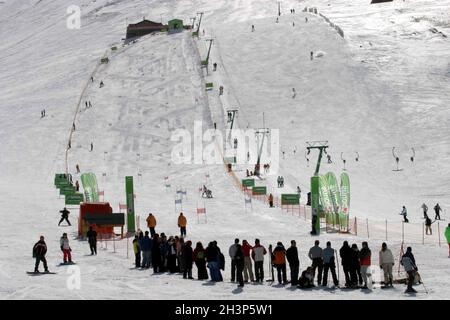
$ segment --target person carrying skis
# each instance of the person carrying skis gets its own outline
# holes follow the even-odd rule
[[[428,218],[427,217],[427,214],[428,208],[426,204],[424,202],[421,207],[423,210],[424,219]]]
[[[264,257],[267,253],[267,251],[264,246],[261,245],[259,239],[255,239],[255,244],[252,249],[252,257],[255,263],[255,274],[256,282],[261,282],[261,284],[264,280]]]
[[[401,211],[400,215],[403,215],[404,219],[404,222],[407,223],[410,221],[407,219],[407,210],[405,206],[402,207],[402,213]]]
[[[287,284],[286,267],[286,251],[282,243],[283,242],[277,242],[277,246],[275,248],[273,252],[273,257],[272,262],[276,268],[277,270],[277,276],[279,284]]]
[[[351,282],[352,284],[351,277],[351,270],[352,254],[352,250],[349,245],[347,241],[344,241],[342,246],[339,251],[339,252],[341,259],[341,263],[343,268],[345,279],[345,285],[347,288],[351,287]]]
[[[72,249],[71,249],[69,244],[69,240],[67,236],[67,233],[63,233],[62,237],[60,239],[60,246],[61,250],[63,253],[63,263],[65,264],[69,263],[70,265],[72,262],[72,258],[71,253]]]
[[[233,245],[230,246],[229,251],[229,255],[231,259],[231,282],[234,282],[236,279],[236,273],[237,271],[236,267],[236,263],[235,256],[238,243],[239,245],[239,240],[240,239],[236,238]]]
[[[181,237],[185,237],[186,236],[186,232],[187,220],[185,216],[184,216],[182,212],[181,212],[178,219],[178,226],[180,229]]]
[[[70,227],[71,225],[71,224],[69,220],[68,221],[68,217],[70,213],[71,212],[67,210],[65,206],[63,209],[64,210],[59,211],[61,214],[61,218],[58,224],[59,227],[61,223],[65,220],[66,220],[66,221]]]
[[[237,277],[238,287],[243,287],[244,285],[243,273],[245,266],[245,259],[244,252],[241,245],[237,243],[236,247],[236,251],[234,257],[236,265],[237,273]]]
[[[384,274],[384,285],[387,287],[392,287],[393,285],[393,276],[392,271],[394,264],[394,258],[392,253],[390,249],[387,248],[387,244],[386,243],[382,243],[382,247],[379,253],[379,260],[380,268],[383,270]]]
[[[449,223],[445,231],[445,236],[447,240],[449,249],[449,259],[450,257],[450,223]]]
[[[253,271],[252,260],[251,262],[250,254],[252,247],[248,242],[247,240],[243,240],[242,249],[242,250],[244,254],[244,270],[243,268],[244,276],[244,281],[247,282],[250,280],[251,282],[255,282]]]
[[[368,246],[368,244],[365,240],[363,243],[362,241],[362,248],[360,252],[359,253],[359,257],[361,268],[361,273],[364,284],[363,289],[368,289],[368,268],[370,267],[371,263],[371,251]]]
[[[336,273],[335,256],[335,250],[331,247],[331,243],[329,240],[326,244],[326,248],[323,251],[324,272],[322,286],[326,287],[327,285],[328,276],[328,272],[330,269],[332,275],[334,286],[338,286],[339,284]]]
[[[152,239],[156,232],[155,231],[156,224],[157,224],[155,216],[151,213],[149,213],[149,215],[146,220],[148,228],[149,228]]]
[[[298,284],[299,266],[299,262],[298,251],[296,246],[296,242],[295,240],[291,240],[291,245],[286,251],[286,257],[288,261],[290,269],[291,277],[291,285],[294,286]]]
[[[44,240],[44,236],[40,236],[40,240],[36,243],[34,244],[33,249],[33,258],[35,258],[35,265],[34,272],[37,273],[39,272],[39,265],[42,260],[43,263],[45,272],[49,272],[47,264],[47,261],[45,257],[47,251],[47,247],[45,242]]]
[[[414,282],[415,276],[418,269],[416,265],[415,259],[413,254],[412,253],[412,249],[411,247],[407,247],[407,252],[403,255],[401,259],[401,263],[403,266],[408,275],[407,289],[406,289],[405,293],[416,293],[417,291],[412,287]]]
[[[89,247],[90,245],[91,255],[97,255],[97,232],[94,230],[93,229],[91,225],[86,235],[88,239]]]
[[[440,213],[442,210],[438,203],[437,203],[434,208],[435,214],[435,220],[441,220],[440,215]]]
[[[312,265],[314,276],[315,274],[316,268],[318,268],[318,272],[317,283],[319,286],[322,282],[323,262],[323,255],[322,248],[320,248],[319,244],[320,244],[319,240],[316,240],[314,246],[310,248],[308,255],[309,257],[312,261]]]
[[[139,243],[138,235],[135,235],[133,242],[133,249],[135,256],[135,266],[136,268],[140,268],[141,266],[141,249]]]

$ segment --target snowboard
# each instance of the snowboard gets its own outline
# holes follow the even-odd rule
[[[49,274],[58,274],[54,272],[33,272],[27,271],[26,273],[31,276],[35,276]]]
[[[72,262],[69,263],[69,262],[65,263],[61,263],[57,266],[63,266],[72,265],[76,265],[76,263]]]

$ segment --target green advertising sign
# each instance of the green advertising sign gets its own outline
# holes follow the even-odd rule
[[[328,181],[324,175],[323,175],[319,177],[319,185],[320,203],[322,207],[322,209],[325,213],[329,213],[333,212],[333,206],[328,185]]]
[[[91,173],[85,173],[81,175],[81,179],[87,202],[99,202],[99,193],[97,180],[95,174]]]
[[[281,197],[281,204],[284,205],[298,205],[300,201],[299,194],[282,194]]]
[[[66,195],[65,198],[65,204],[68,205],[79,205],[82,201],[83,203],[84,199],[83,194],[79,193],[74,193],[76,194]]]
[[[255,180],[253,179],[243,179],[242,181],[242,185],[246,187],[254,187],[255,185]]]
[[[340,190],[335,174],[331,172],[326,173],[326,177],[328,184],[329,191],[333,206],[334,212],[334,213],[338,214],[340,212],[341,208],[341,199]]]
[[[350,183],[348,174],[344,172],[341,175],[341,211],[339,215],[340,223],[341,227],[348,228],[348,221],[350,205]]]
[[[135,232],[135,221],[134,200],[134,196],[133,177],[128,175],[125,179],[126,185],[126,202],[128,210],[127,215],[127,224],[128,232],[133,233]]]
[[[267,193],[267,187],[263,186],[256,186],[252,188],[252,194],[255,195],[266,195]]]
[[[60,188],[60,195],[67,195],[74,194],[75,192],[75,188],[71,185],[67,186],[64,186]]]

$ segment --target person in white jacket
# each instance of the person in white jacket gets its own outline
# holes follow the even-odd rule
[[[390,249],[387,248],[387,244],[386,243],[382,243],[382,247],[379,253],[379,258],[380,268],[383,270],[384,274],[384,280],[385,286],[393,286],[392,281],[393,283],[393,276],[392,271],[394,263],[394,258],[392,253]]]
[[[60,240],[60,246],[61,250],[63,253],[63,264],[72,263],[71,250],[69,243],[69,240],[67,236],[67,233],[63,233],[63,235]]]

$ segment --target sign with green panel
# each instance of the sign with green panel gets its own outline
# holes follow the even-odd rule
[[[299,194],[282,194],[281,197],[281,204],[284,205],[298,205],[300,201]]]
[[[263,186],[256,186],[252,187],[252,194],[255,195],[266,195],[267,193],[267,187]]]
[[[127,224],[128,232],[133,233],[135,232],[135,221],[134,200],[134,196],[133,177],[128,175],[125,179],[126,185],[126,197],[127,211],[128,209],[127,216]]]
[[[83,203],[84,199],[83,194],[79,193],[73,193],[75,194],[66,195],[65,198],[65,204],[68,205],[79,205],[82,201]]]
[[[236,157],[225,157],[224,159],[225,163],[236,163]]]
[[[242,179],[242,186],[247,187],[254,187],[255,185],[255,180],[253,179]]]
[[[71,186],[65,186],[60,188],[60,195],[66,195],[73,194],[75,193],[75,189],[74,187],[70,185]]]

